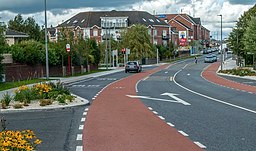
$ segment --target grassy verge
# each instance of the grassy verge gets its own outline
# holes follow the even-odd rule
[[[13,88],[23,86],[21,85],[26,85],[36,83],[47,81],[46,79],[33,79],[31,80],[18,81],[12,82],[0,83],[0,91],[1,91]],[[91,72],[82,74],[76,74],[73,76],[79,76],[86,75],[99,72],[107,71],[109,70],[103,69],[100,69],[96,70],[92,70]],[[66,77],[70,77],[72,76],[68,76]]]
[[[0,91],[1,91],[17,87],[24,85],[26,85],[36,83],[47,81],[44,79],[31,79],[33,80],[28,80],[20,81],[12,82],[0,83]]]

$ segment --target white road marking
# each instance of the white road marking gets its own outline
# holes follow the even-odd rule
[[[83,151],[83,146],[76,146],[76,151]]]
[[[158,112],[154,111],[153,112],[154,114],[158,114]]]
[[[150,107],[148,107],[149,110],[154,110]]]
[[[82,134],[77,134],[77,136],[76,140],[79,140],[77,141],[82,140]]]
[[[84,126],[85,125],[79,125],[79,130],[83,130]]]
[[[148,76],[144,78],[143,81],[147,80],[149,77]]]
[[[81,122],[84,122],[86,119],[87,118],[81,118]]]
[[[85,111],[88,111],[89,109],[90,108],[85,108],[84,112]]]
[[[87,115],[87,112],[84,112],[83,115]]]
[[[179,133],[186,137],[190,136],[183,131],[178,131]]]
[[[167,74],[169,72],[167,71],[164,73]]]
[[[175,96],[175,95],[179,95],[178,94],[172,93],[164,93],[160,95],[166,95],[174,99],[178,102],[184,105],[192,105],[183,100]]]
[[[153,98],[145,96],[137,96],[129,95],[125,95],[132,98],[138,98],[151,100],[155,100],[168,102],[177,103],[182,103],[174,100],[169,100],[165,99]]]
[[[201,148],[204,149],[208,148],[199,142],[193,142]]]
[[[190,74],[186,74],[189,76],[190,76]]]
[[[174,79],[174,83],[180,87],[190,92],[195,94],[206,98],[216,102],[220,103],[236,108],[249,112],[256,114],[256,111],[242,107],[234,104],[230,103],[217,99],[213,98],[208,96],[194,91],[190,89],[183,86],[176,82],[175,78],[178,73],[182,71],[183,70],[179,70],[176,74],[175,72]]]
[[[168,122],[167,124],[172,127],[175,127],[175,125],[173,125],[173,124]]]
[[[160,119],[165,120],[165,118],[161,116],[158,116]]]
[[[173,77],[170,77],[170,81],[173,81]]]

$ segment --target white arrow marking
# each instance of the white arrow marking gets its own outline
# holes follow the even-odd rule
[[[154,98],[149,97],[145,96],[139,96],[127,95],[128,97],[135,98],[140,98],[144,99],[155,100],[169,102],[178,103],[182,103],[180,102],[176,102],[178,101],[164,99]]]
[[[183,100],[175,96],[175,95],[179,95],[178,94],[170,93],[164,93],[160,95],[166,95],[174,99],[178,102],[183,104],[184,105],[192,105]]]

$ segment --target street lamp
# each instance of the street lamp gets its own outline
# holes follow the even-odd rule
[[[221,72],[223,69],[223,56],[222,43],[222,15],[220,14],[221,15],[217,15],[221,17],[221,42],[220,40],[221,44]]]
[[[47,39],[48,41],[47,36],[47,20],[46,5],[46,0],[45,1],[45,44],[46,58],[46,79],[49,79],[49,73],[48,58],[48,52]]]

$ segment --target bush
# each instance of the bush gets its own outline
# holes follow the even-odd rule
[[[248,69],[232,69],[228,70],[225,70],[219,71],[220,73],[229,74],[241,76],[256,76],[256,72],[252,70]]]
[[[3,95],[3,99],[1,100],[2,108],[5,109],[6,109],[7,105],[8,107],[10,103],[12,99],[12,98],[8,93],[7,91],[7,93]]]
[[[19,103],[15,104],[13,106],[14,109],[18,109],[23,108],[23,104]]]

